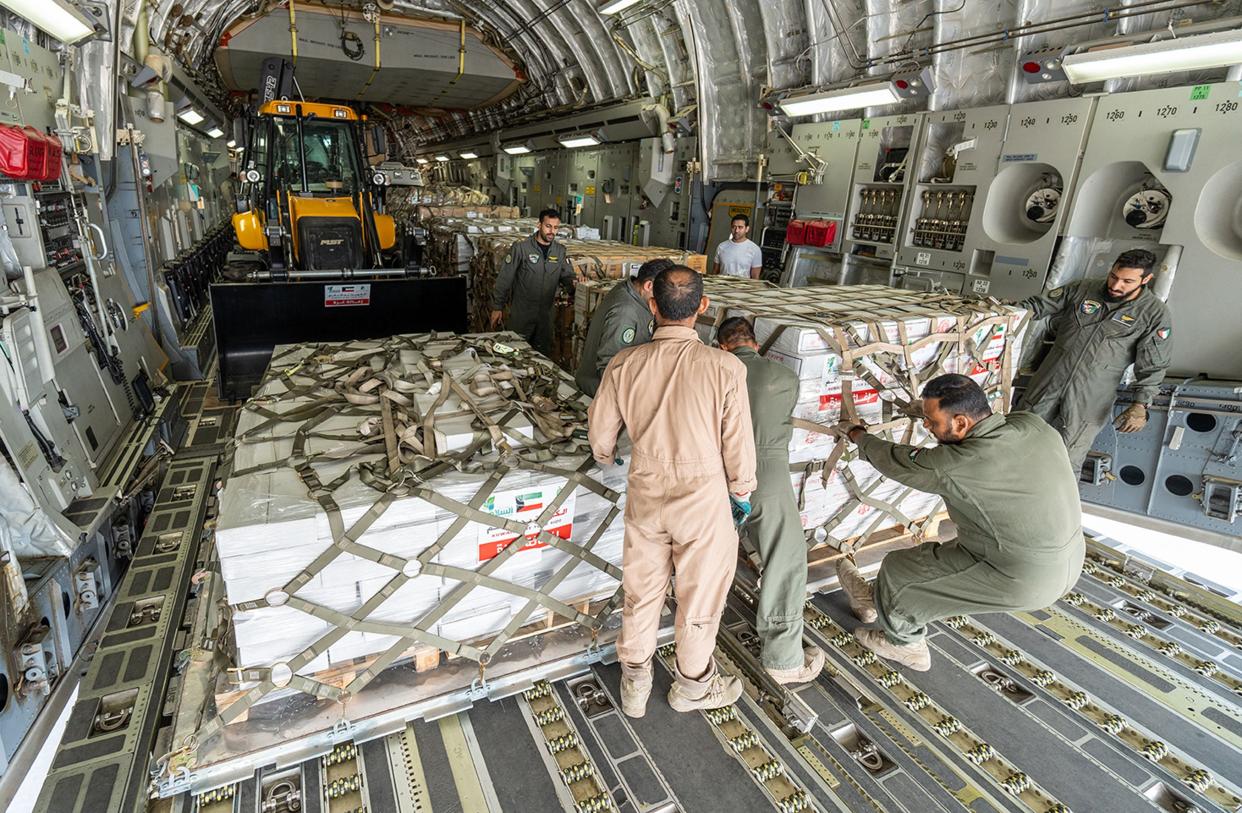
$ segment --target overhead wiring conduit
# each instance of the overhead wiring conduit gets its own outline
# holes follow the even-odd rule
[[[1019,38],[1073,29],[1106,21],[1114,21],[1151,14],[1207,5],[1218,5],[1220,0],[1147,0],[1129,6],[1117,7],[1094,12],[1077,14],[1036,23],[1028,23],[947,41],[929,46],[896,52],[885,57],[868,60],[863,68],[868,69],[880,66],[899,67],[916,59],[966,49],[1009,42]],[[789,93],[808,92],[823,89],[819,87],[790,89]],[[1228,21],[1214,21],[1208,25],[1219,27]],[[881,77],[865,77],[873,80]],[[854,82],[865,78],[857,77]]]
[[[374,63],[372,72],[363,86],[355,96],[356,99],[361,99],[362,95],[368,90],[376,77],[381,67],[381,57],[380,14],[376,13],[373,20],[374,34]],[[464,20],[461,25],[464,27]]]

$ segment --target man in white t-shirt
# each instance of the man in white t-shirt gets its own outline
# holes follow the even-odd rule
[[[750,220],[746,214],[738,214],[731,219],[731,239],[718,245],[714,259],[714,273],[746,278],[759,279],[762,268],[762,253],[759,246],[747,238],[750,228]]]

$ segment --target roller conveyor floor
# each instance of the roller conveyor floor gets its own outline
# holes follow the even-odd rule
[[[589,657],[481,697],[415,710],[381,732],[355,737],[341,724],[331,743],[305,734],[319,718],[341,717],[329,704],[243,724],[280,745],[306,743],[299,758],[273,758],[236,746],[245,738],[226,732],[213,757],[233,781],[210,785],[200,764],[169,772],[164,759],[177,730],[201,723],[179,717],[193,672],[176,650],[203,636],[202,582],[193,575],[211,569],[209,482],[232,420],[232,409],[196,389],[185,406],[190,439],[174,459],[113,614],[128,619],[142,590],[166,590],[180,624],[110,623],[87,676],[39,809],[97,811],[137,810],[263,813],[390,811],[846,811],[1242,811],[1242,610],[1228,600],[1093,541],[1084,574],[1073,592],[1052,607],[1037,612],[948,619],[932,629],[933,668],[924,674],[893,668],[862,650],[849,634],[856,624],[830,578],[806,604],[807,640],[826,651],[829,666],[817,681],[783,695],[758,674],[752,612],[753,575],[743,566],[724,618],[718,656],[723,668],[744,678],[746,693],[734,707],[709,713],[675,714],[663,700],[671,681],[671,647],[661,647],[653,696],[643,719],[629,719],[619,712],[619,669],[607,641]],[[121,729],[100,728],[100,709],[138,687]]]

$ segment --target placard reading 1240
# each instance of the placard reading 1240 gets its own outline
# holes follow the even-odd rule
[[[331,284],[324,286],[324,304],[326,308],[358,306],[369,306],[371,299],[371,284]]]

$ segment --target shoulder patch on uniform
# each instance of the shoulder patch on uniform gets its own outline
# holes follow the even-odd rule
[[[1059,299],[1064,295],[1065,291],[1065,287],[1059,287],[1048,292],[1048,297],[1051,299]]]
[[[634,327],[630,326],[625,328],[620,335],[621,342],[625,344],[629,344],[633,342],[636,335],[636,331]]]
[[[513,254],[509,253],[505,258],[504,262],[507,263],[511,263],[513,260]]]
[[[1171,328],[1161,328],[1156,331],[1156,335],[1158,339],[1162,341],[1166,340],[1170,337],[1171,333]]]
[[[1099,311],[1102,306],[1100,302],[1088,299],[1083,301],[1079,309],[1082,314],[1087,315],[1092,315]]]
[[[656,327],[655,322],[653,317],[649,322],[648,333],[653,335]]]

